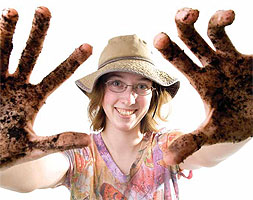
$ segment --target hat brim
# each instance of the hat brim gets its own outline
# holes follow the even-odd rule
[[[152,64],[148,62],[141,60],[121,60],[116,62],[110,63],[94,72],[80,79],[75,82],[78,87],[85,93],[91,93],[98,79],[102,76],[108,73],[115,72],[125,72],[134,73],[142,76],[149,79],[166,88],[166,89],[170,94],[173,98],[176,94],[179,88],[180,84],[180,83],[177,79],[170,76],[165,72],[158,69]]]

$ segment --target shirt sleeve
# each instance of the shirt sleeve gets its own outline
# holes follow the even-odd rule
[[[178,138],[184,134],[184,133],[180,132],[182,131],[176,130],[168,130],[165,129],[161,130],[158,136],[158,145],[160,149],[163,153],[163,156],[166,155],[166,151],[171,144]],[[183,178],[191,179],[193,175],[192,170],[189,171],[188,175],[185,175],[185,171],[181,169],[180,169],[179,165],[174,165],[176,166],[167,166],[173,174],[177,174],[178,178],[185,177]]]
[[[66,157],[68,158],[70,165],[70,167],[67,173],[64,181],[63,184],[65,186],[69,189],[73,186],[72,185],[76,183],[80,177],[83,179],[84,179],[88,172],[87,167],[88,169],[91,159],[91,155],[88,148],[83,148],[81,149],[76,149],[68,150],[63,152]]]

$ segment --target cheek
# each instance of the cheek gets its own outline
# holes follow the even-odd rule
[[[146,113],[149,109],[151,101],[152,96],[148,96],[143,99],[142,100],[141,102],[140,102],[143,108],[143,111],[144,109]]]
[[[113,95],[109,92],[108,92],[105,90],[104,96],[102,102],[102,106],[105,111],[106,107],[110,106],[111,105],[115,102],[115,98],[114,95]]]

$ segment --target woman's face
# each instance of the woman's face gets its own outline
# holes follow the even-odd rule
[[[140,123],[142,119],[146,114],[148,112],[152,96],[152,92],[147,95],[143,96],[136,93],[131,86],[128,86],[125,91],[118,93],[111,91],[107,85],[105,87],[105,93],[103,101],[102,106],[106,115],[106,129],[110,127],[111,128],[116,129],[122,131],[130,131],[134,129],[140,130]],[[139,86],[152,86],[152,82],[144,77],[132,73],[120,72],[109,74],[109,78],[106,80],[116,85],[122,82],[128,85],[134,85],[139,84]]]

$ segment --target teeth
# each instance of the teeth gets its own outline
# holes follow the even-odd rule
[[[117,111],[122,115],[127,116],[131,115],[136,111],[134,110],[128,110],[117,108]]]

